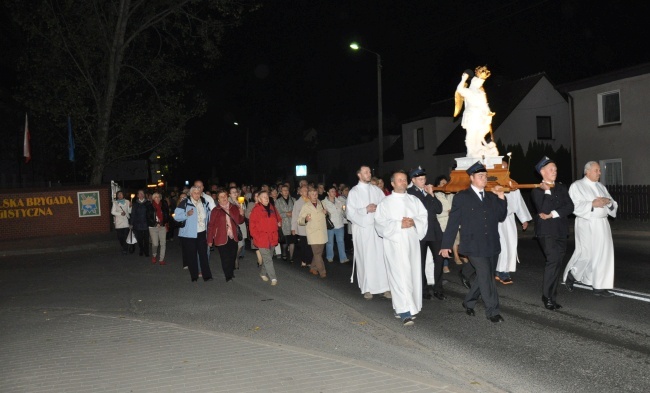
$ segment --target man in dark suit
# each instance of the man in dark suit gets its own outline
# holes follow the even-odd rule
[[[568,221],[567,216],[573,212],[574,206],[566,186],[560,183],[555,183],[557,175],[557,167],[553,160],[545,156],[535,167],[542,177],[542,181],[539,188],[533,189],[531,193],[531,198],[538,214],[535,218],[535,232],[546,258],[546,262],[543,281],[543,289],[542,302],[547,310],[559,310],[562,306],[556,302],[557,289],[562,268],[562,264],[567,245],[568,227]],[[569,274],[566,281],[568,290],[572,291],[574,278]]]
[[[431,185],[426,183],[426,172],[420,167],[410,172],[412,186],[407,189],[407,193],[415,196],[422,202],[428,213],[428,228],[425,236],[420,242],[422,274],[422,293],[423,299],[431,299],[432,297],[427,281],[425,271],[426,257],[428,248],[434,257],[434,277],[433,296],[440,300],[447,299],[443,292],[442,280],[443,264],[443,258],[439,255],[442,238],[442,231],[436,215],[442,213],[442,204],[433,194],[433,190]]]
[[[505,221],[507,214],[507,204],[503,190],[501,186],[495,186],[490,194],[484,191],[487,184],[487,170],[479,161],[474,164],[466,171],[470,177],[471,183],[470,188],[456,194],[453,200],[447,226],[443,236],[441,254],[444,258],[448,258],[460,226],[462,228],[460,241],[459,252],[469,257],[469,265],[468,269],[475,270],[476,274],[472,280],[470,289],[465,298],[463,305],[467,314],[471,316],[475,316],[474,307],[480,295],[483,299],[487,318],[493,322],[502,322],[499,306],[499,301],[494,276],[500,250],[500,243],[497,223]],[[466,278],[472,275],[466,274]]]

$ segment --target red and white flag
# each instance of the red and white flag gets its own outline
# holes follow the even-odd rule
[[[25,162],[28,163],[31,159],[31,153],[30,140],[31,138],[28,126],[28,118],[27,113],[25,118],[24,139],[24,152]]]

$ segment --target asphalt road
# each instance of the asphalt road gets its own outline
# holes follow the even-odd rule
[[[413,327],[404,327],[393,317],[390,300],[376,297],[371,301],[364,300],[355,284],[350,284],[351,265],[328,264],[328,278],[322,279],[307,274],[306,269],[276,260],[279,283],[275,288],[259,279],[253,252],[248,251],[233,282],[225,283],[216,252],[210,259],[215,281],[191,283],[188,272],[181,269],[179,243],[175,242],[168,246],[168,266],[153,265],[145,257],[119,255],[114,249],[100,248],[69,253],[57,253],[0,258],[0,301],[3,317],[37,311],[58,314],[90,313],[172,323],[192,328],[218,332],[333,354],[444,381],[463,390],[532,392],[650,392],[650,303],[621,297],[600,298],[581,288],[571,293],[561,287],[558,301],[565,307],[559,312],[545,311],[541,302],[542,255],[535,240],[525,237],[520,240],[518,273],[513,274],[514,285],[498,286],[504,323],[494,324],[485,319],[481,302],[476,309],[476,317],[466,316],[460,304],[466,290],[460,285],[454,265],[445,287],[448,301],[427,300]],[[650,292],[650,246],[646,237],[616,236],[616,287],[637,292]],[[567,260],[574,247],[570,242]]]

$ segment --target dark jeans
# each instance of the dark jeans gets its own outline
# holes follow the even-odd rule
[[[421,254],[422,292],[426,294],[427,282],[425,271],[427,249],[431,250],[434,264],[434,278],[435,282],[433,288],[435,292],[442,292],[443,288],[442,285],[443,259],[441,255],[439,255],[441,245],[441,241],[430,241],[422,240],[420,242]]]
[[[234,277],[234,272],[237,255],[238,246],[238,242],[237,242],[230,238],[229,237],[226,244],[218,246],[217,247],[220,257],[223,271],[225,276],[226,282]]]
[[[538,240],[542,248],[546,258],[546,262],[543,280],[543,295],[554,302],[556,302],[557,290],[562,270],[563,261],[567,245],[567,241],[566,237],[561,238],[552,236],[539,236]]]
[[[208,249],[206,239],[206,230],[198,233],[196,238],[192,238],[180,237],[181,241],[184,265],[188,266],[192,281],[198,280],[199,266],[200,265],[203,279],[207,280],[213,277],[208,263]],[[197,254],[198,256],[199,263],[197,263]]]
[[[128,245],[126,242],[129,232],[130,229],[128,227],[126,228],[122,228],[116,229],[117,235],[117,237],[123,252],[126,253],[128,250]]]
[[[141,256],[144,252],[144,255],[149,256],[149,249],[150,245],[149,238],[149,232],[148,228],[143,230],[139,230],[133,229],[134,233],[136,237],[139,249]]]
[[[300,250],[299,257],[301,261],[307,264],[310,264],[313,258],[313,252],[311,246],[308,244],[307,237],[305,236],[296,235],[297,244]]]

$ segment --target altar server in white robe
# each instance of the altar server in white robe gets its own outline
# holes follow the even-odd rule
[[[384,256],[392,298],[392,303],[395,315],[400,317],[405,326],[414,325],[413,318],[422,309],[422,294],[421,251],[420,242],[427,233],[428,225],[428,212],[422,203],[417,197],[406,193],[407,183],[407,174],[400,171],[394,173],[391,177],[393,192],[378,205],[375,220],[375,227],[379,235],[383,237]]]
[[[569,189],[569,194],[574,204],[575,224],[575,250],[564,272],[564,278],[568,288],[572,288],[574,282],[580,282],[593,287],[594,295],[606,297],[615,296],[607,289],[612,289],[614,282],[614,250],[611,231],[607,216],[616,217],[618,205],[612,198],[605,187],[599,181],[601,170],[600,165],[592,160],[585,165],[583,179],[574,182]]]
[[[369,166],[362,166],[356,171],[360,182],[351,189],[348,195],[346,209],[346,217],[352,224],[352,230],[354,251],[352,281],[356,270],[358,284],[365,299],[372,299],[373,294],[382,294],[389,299],[391,295],[389,289],[386,271],[382,241],[374,229],[376,207],[385,197],[383,191],[370,183],[372,175]]]
[[[518,261],[517,247],[518,245],[518,238],[517,225],[515,219],[515,214],[522,225],[522,230],[526,230],[528,226],[528,221],[533,220],[527,208],[520,191],[517,189],[505,194],[507,205],[507,218],[497,226],[500,238],[501,250],[497,264],[496,274],[495,279],[505,285],[508,285],[513,283],[510,273],[516,271],[516,265]],[[504,160],[502,163],[502,168],[507,169],[509,164]]]

